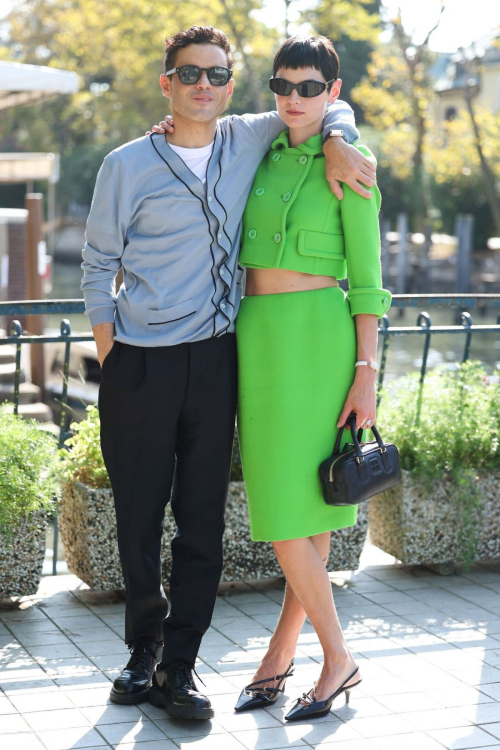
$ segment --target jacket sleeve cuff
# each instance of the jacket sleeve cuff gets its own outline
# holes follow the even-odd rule
[[[350,305],[351,315],[362,314],[374,314],[381,318],[388,310],[391,304],[392,296],[388,290],[381,288],[354,288],[347,291],[347,296]]]
[[[114,324],[115,316],[115,305],[111,306],[105,306],[91,309],[85,312],[89,320],[91,329],[100,324],[109,322]]]

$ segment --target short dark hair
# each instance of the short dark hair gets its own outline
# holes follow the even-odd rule
[[[175,62],[176,54],[178,50],[192,44],[212,44],[221,48],[227,55],[229,68],[232,68],[233,62],[233,57],[229,40],[224,32],[211,26],[198,26],[194,25],[189,29],[178,33],[171,37],[167,37],[165,41],[165,71],[175,67]]]
[[[288,68],[296,70],[300,68],[313,67],[320,70],[326,81],[338,78],[339,74],[339,60],[338,55],[331,41],[326,36],[306,36],[296,35],[283,42],[276,54],[273,63],[273,75],[275,76],[279,68]]]

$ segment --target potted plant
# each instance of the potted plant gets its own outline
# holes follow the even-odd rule
[[[473,561],[500,558],[500,399],[498,373],[490,377],[479,361],[467,361],[450,369],[437,369],[427,374],[422,386],[418,372],[393,381],[383,390],[377,425],[385,440],[394,442],[399,449],[403,483],[370,499],[369,516],[370,539],[373,543],[406,564],[421,564],[433,566],[441,573],[453,572],[455,562],[463,562],[468,569]]]
[[[39,424],[33,420],[25,420],[11,412],[9,406],[3,405],[0,409],[0,597],[27,596],[35,594],[40,583],[46,546],[46,532],[48,516],[55,507],[54,500],[58,489],[57,472],[59,464],[57,442],[53,434],[41,429]]]
[[[71,425],[74,435],[66,442],[69,450],[62,450],[63,478],[59,518],[59,526],[69,569],[92,588],[102,590],[120,589],[124,587],[117,546],[115,516],[112,492],[100,449],[100,426],[98,408],[90,406],[86,420]],[[255,543],[251,541],[246,506],[246,497],[236,436],[234,446],[226,514],[226,530],[224,538],[224,562],[223,581],[236,581],[283,576],[270,543]],[[357,526],[334,532],[329,567],[333,570],[356,569],[358,565],[368,526],[367,510],[360,506]],[[165,514],[162,548],[163,578],[168,581],[171,561],[170,541],[177,530],[169,504]]]

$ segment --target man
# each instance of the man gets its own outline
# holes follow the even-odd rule
[[[113,685],[110,698],[117,703],[138,703],[148,699],[172,716],[206,719],[214,716],[209,700],[196,689],[192,674],[201,639],[211,622],[222,566],[222,537],[236,407],[236,357],[234,322],[241,296],[241,272],[237,262],[243,210],[257,166],[284,125],[275,112],[219,119],[233,92],[231,50],[226,35],[211,27],[193,27],[166,40],[166,74],[159,79],[163,94],[171,100],[176,132],[167,136],[155,133],[122,146],[107,156],[100,170],[87,226],[82,287],[102,369],[99,397],[102,451],[113,489],[117,520],[117,535],[126,591],[125,640],[132,652],[131,659]],[[371,164],[335,134],[324,147],[332,182],[339,177],[367,194],[357,180],[373,185]],[[172,509],[178,530],[172,542],[171,599],[170,612],[161,579],[160,545],[165,507],[173,484]],[[350,142],[358,136],[350,108],[341,102],[331,107],[325,119],[325,133],[341,127]],[[114,279],[121,266],[124,274],[123,283],[115,298]]]

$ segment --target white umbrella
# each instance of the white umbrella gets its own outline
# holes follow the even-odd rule
[[[0,110],[31,102],[39,101],[58,94],[73,94],[79,90],[79,76],[74,72],[43,66],[30,65],[7,61],[0,61]]]

